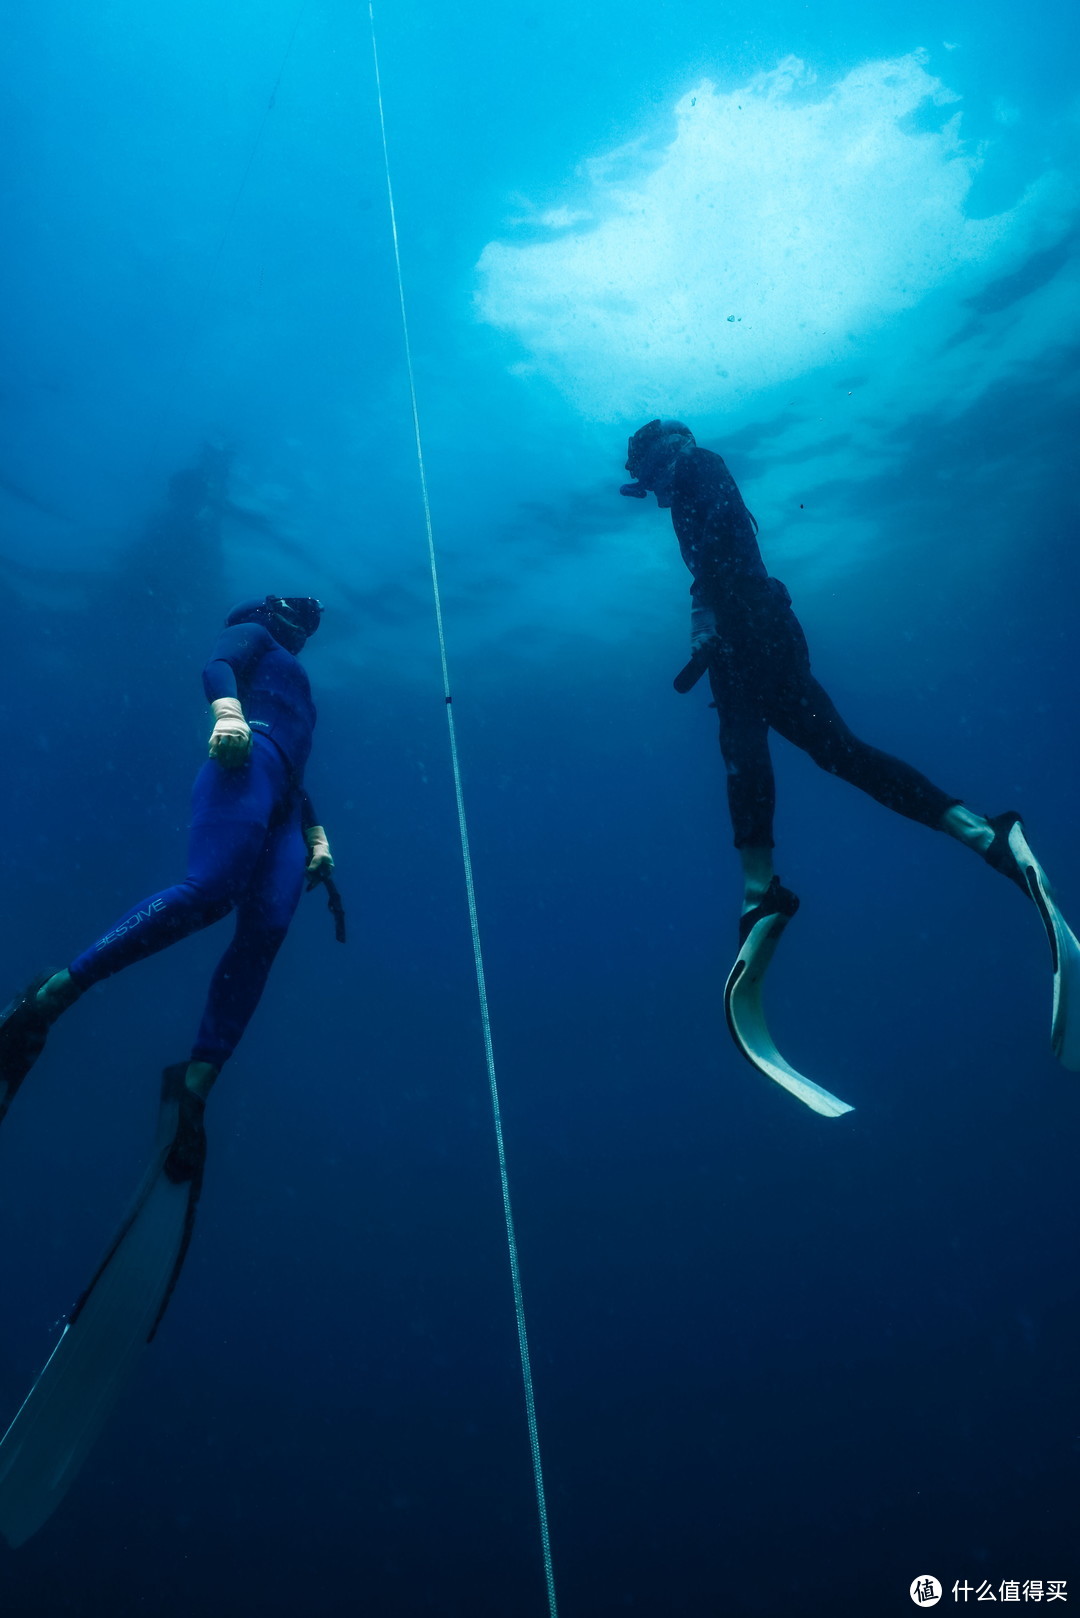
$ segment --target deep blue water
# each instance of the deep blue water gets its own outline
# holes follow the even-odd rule
[[[601,4],[378,8],[386,112],[547,1478],[556,1578],[564,1617],[876,1618],[911,1611],[910,1580],[1066,1580],[1079,1601],[1076,1175],[1080,1090],[1049,1054],[1050,969],[1035,913],[959,846],[890,815],[777,741],[779,871],[803,898],[769,978],[773,1031],[792,1061],[857,1107],[827,1122],[755,1077],[728,1042],[721,1001],[740,897],[708,697],[670,691],[686,653],[687,580],[665,514],[617,497],[627,432],[655,413],[683,415],[727,460],[761,522],[762,554],[791,590],[821,678],[852,725],[987,813],[1018,806],[1068,913],[1080,918],[1076,738],[1076,13],[1062,4]],[[2,69],[5,229],[0,530],[6,676],[3,984],[61,964],[182,863],[188,791],[207,733],[198,670],[230,602],[266,590],[319,594],[328,614],[306,657],[321,709],[310,787],[333,839],[352,935],[340,950],[319,898],[305,900],[257,1017],[211,1100],[209,1168],[189,1263],[145,1365],[61,1511],[24,1549],[0,1554],[0,1613],[18,1618],[371,1613],[396,1618],[532,1618],[546,1611],[392,256],[366,8],[329,1],[87,7],[47,0],[7,22]],[[15,1411],[124,1207],[149,1147],[159,1069],[187,1052],[221,927],[96,990],[59,1025],[0,1138],[0,1422]],[[167,481],[210,441],[230,450],[233,512],[186,532],[167,520]]]

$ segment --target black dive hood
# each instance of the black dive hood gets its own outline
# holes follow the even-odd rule
[[[695,441],[689,428],[682,422],[672,419],[655,418],[637,431],[628,439],[626,469],[635,481],[620,487],[620,494],[632,498],[645,498],[647,494],[668,481],[675,463],[682,450],[693,446]]]
[[[227,616],[226,626],[255,622],[262,624],[284,649],[296,655],[319,626],[323,610],[321,602],[312,597],[280,597],[271,595],[263,598],[250,598],[237,604]]]

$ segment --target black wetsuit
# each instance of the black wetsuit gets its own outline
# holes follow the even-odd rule
[[[770,727],[809,754],[818,765],[861,789],[892,810],[937,829],[946,810],[958,802],[906,763],[859,740],[843,721],[831,699],[811,672],[808,647],[784,584],[768,576],[757,546],[756,525],[720,455],[697,446],[680,458],[669,493],[673,524],[684,560],[692,573],[692,620],[695,648],[708,642],[710,683],[720,722],[720,743],[727,770],[729,803],[736,847],[772,847],[775,788],[768,743]]]

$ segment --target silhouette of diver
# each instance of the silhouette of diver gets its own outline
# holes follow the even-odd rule
[[[1013,881],[1036,903],[1050,939],[1055,971],[1054,1049],[1067,1066],[1080,1066],[1080,1028],[1069,1040],[1066,1029],[1069,989],[1080,996],[1075,940],[1054,906],[1045,879],[1028,847],[1019,815],[1011,811],[990,819],[975,813],[908,764],[856,738],[811,670],[807,643],[785,586],[767,573],[757,543],[757,526],[721,456],[697,445],[689,428],[679,421],[655,419],[629,439],[626,468],[635,480],[620,492],[638,499],[653,491],[661,508],[669,509],[682,556],[691,574],[691,659],[673,683],[684,694],[707,672],[717,713],[735,843],[743,866],[744,894],[739,940],[745,947],[759,922],[770,921],[772,946],[799,901],[779,883],[773,868],[775,787],[767,734],[771,728],[809,754],[820,767],[860,788],[888,808],[956,838]]]

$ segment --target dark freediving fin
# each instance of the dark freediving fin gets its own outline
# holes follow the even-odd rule
[[[725,986],[725,1011],[731,1036],[743,1056],[764,1076],[771,1079],[819,1114],[828,1117],[838,1117],[854,1109],[794,1070],[780,1054],[768,1030],[762,1002],[762,981],[785,927],[798,908],[799,900],[774,877],[761,903],[743,917],[740,929],[741,947]]]
[[[347,943],[347,926],[345,909],[341,894],[332,877],[325,874],[321,879],[327,893],[328,908],[331,913],[334,923],[336,941],[342,944]]]
[[[85,1292],[76,1304],[47,1363],[0,1443],[0,1531],[11,1547],[18,1547],[42,1526],[63,1499],[137,1364],[144,1345],[153,1337],[173,1290],[190,1241],[205,1159],[205,1136],[202,1123],[203,1102],[184,1086],[187,1063],[165,1070],[154,1158],[134,1203]]]
[[[43,1050],[51,1021],[39,1009],[36,1002],[37,992],[51,975],[46,973],[17,994],[0,1013],[0,1118],[1,1122],[23,1081]]]
[[[1054,1054],[1067,1070],[1080,1073],[1080,943],[1072,932],[1053,898],[1047,878],[1029,845],[1020,815],[1009,812],[989,822],[995,827],[995,844],[987,857],[996,868],[1018,881],[1033,901],[1043,923],[1052,958],[1053,990],[1051,1041]]]

